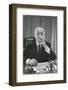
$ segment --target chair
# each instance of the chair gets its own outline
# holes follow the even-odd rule
[[[23,44],[25,45],[23,45],[24,49],[27,45],[33,45],[35,42],[34,43],[35,39],[34,37],[28,37],[24,38],[24,40]]]

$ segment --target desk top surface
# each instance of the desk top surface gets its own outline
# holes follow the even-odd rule
[[[42,63],[38,63],[37,66],[32,67],[33,70],[32,73],[39,74],[54,73],[58,72],[57,71],[57,63],[56,65],[53,61],[52,63],[46,62],[40,62]]]

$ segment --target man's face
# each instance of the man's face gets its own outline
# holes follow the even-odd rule
[[[44,28],[40,28],[40,27],[36,29],[35,32],[35,38],[38,43],[42,43],[40,42],[45,41],[45,32]]]

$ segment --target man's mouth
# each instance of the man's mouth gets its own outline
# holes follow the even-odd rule
[[[38,42],[44,41],[42,39],[38,39]]]

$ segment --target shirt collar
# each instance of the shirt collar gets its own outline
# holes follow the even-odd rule
[[[36,44],[38,47],[39,44],[36,40]]]

